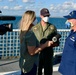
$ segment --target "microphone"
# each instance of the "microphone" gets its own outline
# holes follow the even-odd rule
[[[5,20],[3,21],[8,20],[15,20],[17,18],[14,16],[0,16],[0,20]]]
[[[57,42],[61,36],[58,32],[57,35],[55,35],[52,39],[53,42]]]
[[[43,38],[40,40],[40,44],[44,44],[45,42],[49,40],[49,41],[58,42],[59,40],[60,37],[61,39],[61,35],[58,33],[54,33],[52,34],[47,38]]]

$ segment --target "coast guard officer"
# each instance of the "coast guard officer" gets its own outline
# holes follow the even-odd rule
[[[76,10],[75,10],[71,12],[70,11],[69,15],[63,17],[67,18],[66,25],[67,27],[71,28],[70,34],[69,35],[66,39],[65,44],[63,51],[61,62],[59,68],[59,72],[63,75],[76,75]]]
[[[52,34],[57,33],[57,30],[55,26],[50,23],[48,23],[49,18],[50,14],[48,9],[46,8],[42,8],[44,9],[41,9],[40,13],[41,21],[36,25],[32,28],[39,42],[44,38],[47,39],[49,35],[54,35]],[[48,47],[44,49],[44,50],[40,52],[39,59],[39,64],[38,71],[38,75],[42,75],[42,68],[44,68],[44,75],[52,75],[52,69],[53,71],[52,66],[53,62],[52,64],[53,54],[53,47],[51,46],[52,47]],[[53,45],[57,45],[55,42]]]

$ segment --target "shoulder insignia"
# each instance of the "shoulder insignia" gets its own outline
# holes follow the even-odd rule
[[[38,28],[36,27],[33,29],[36,30]]]
[[[72,36],[70,39],[70,40],[75,41],[75,37]]]
[[[52,25],[48,28],[53,29],[54,29],[54,26]]]

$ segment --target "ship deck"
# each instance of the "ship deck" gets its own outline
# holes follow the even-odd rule
[[[19,63],[19,59],[9,59],[11,60],[7,59],[9,60],[0,60],[0,75],[20,75],[21,73],[20,72]],[[60,75],[58,71],[59,63],[58,63],[54,65],[53,68],[53,75]],[[43,69],[43,71],[44,71],[44,70]],[[43,73],[43,75],[44,75],[44,74]]]

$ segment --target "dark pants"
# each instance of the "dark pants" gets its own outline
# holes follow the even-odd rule
[[[42,51],[41,52],[39,56],[39,64],[38,71],[38,75],[42,75],[42,70],[44,67],[44,75],[52,75],[53,69],[52,65],[53,63],[52,64],[53,60],[53,49],[51,48],[46,48]]]
[[[34,65],[31,71],[27,73],[25,73],[21,72],[21,75],[36,75],[37,71],[37,67],[34,63]]]

